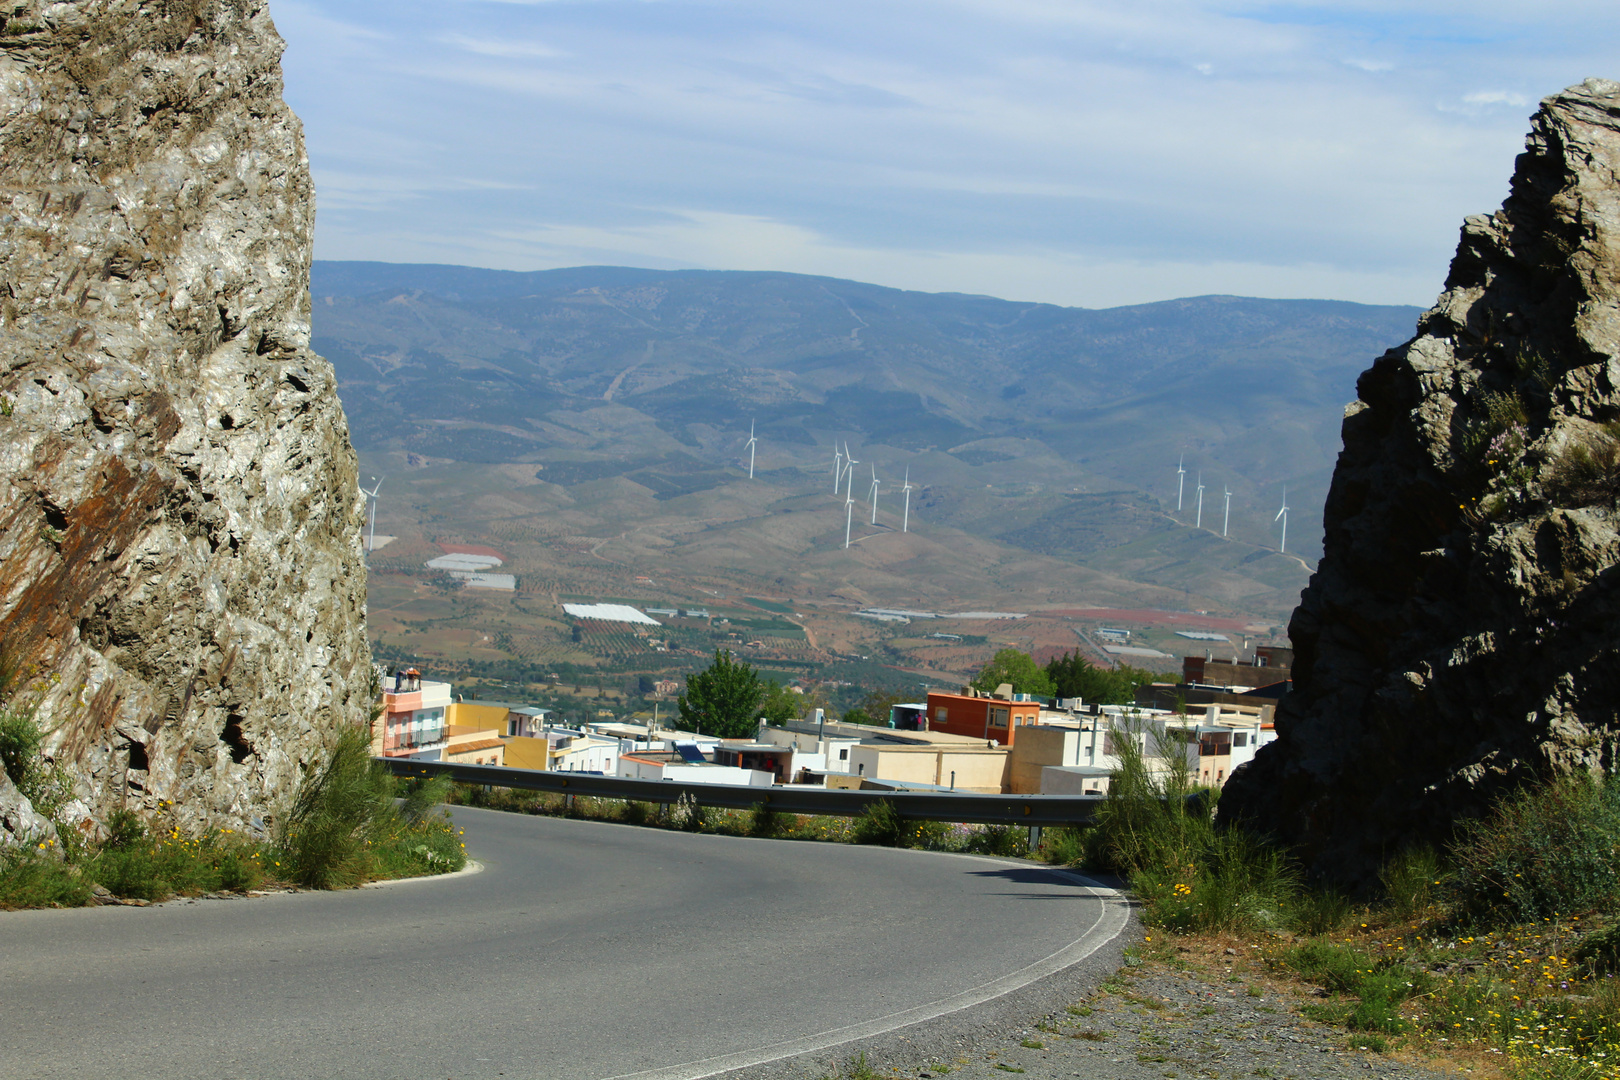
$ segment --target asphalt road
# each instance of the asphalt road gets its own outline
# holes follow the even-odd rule
[[[461,809],[454,814],[483,873],[352,891],[130,907],[0,913],[0,1078],[229,1078],[233,1077],[482,1078],[689,1080],[873,1036],[997,998],[1076,962],[1119,936],[1129,916],[1119,897],[1074,876],[1011,861],[896,850],[697,835]]]

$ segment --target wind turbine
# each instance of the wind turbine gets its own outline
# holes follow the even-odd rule
[[[1230,505],[1231,494],[1230,490],[1223,485],[1225,505],[1223,520],[1223,538],[1228,535]]]
[[[853,501],[852,496],[846,493],[846,537],[844,546],[846,550],[849,548],[851,535],[852,517]]]
[[[1195,524],[1195,528],[1201,528],[1201,523],[1203,495],[1206,486],[1201,483],[1201,471],[1198,475],[1198,482],[1196,487],[1197,503],[1197,508]]]
[[[902,532],[908,532],[909,516],[909,494],[913,487],[909,483],[909,465],[906,470],[903,490],[905,497],[905,505],[903,515],[903,521]]]
[[[751,419],[750,428],[750,437],[746,445],[750,452],[750,459],[749,476],[751,480],[754,475],[756,441],[754,430],[754,421]]]
[[[374,477],[370,477],[374,482],[374,487],[368,492],[362,485],[359,490],[370,502],[369,535],[367,546],[367,562],[369,565],[369,555],[375,548],[375,515],[377,494],[380,489],[381,479]]]
[[[869,491],[869,501],[871,505],[871,524],[875,526],[876,520],[877,497],[879,486],[879,481],[875,473],[875,463],[872,467],[872,479]]]
[[[852,495],[853,473],[853,465],[858,463],[858,460],[853,458],[852,453],[846,440],[845,445],[845,458],[846,462],[845,471],[847,478],[846,491]]]
[[[842,478],[842,465],[843,455],[839,450],[835,441],[834,477],[835,475],[834,493],[836,494]]]
[[[1279,548],[1279,553],[1285,553],[1286,549],[1287,514],[1289,509],[1286,499],[1286,487],[1284,487],[1282,505],[1273,522],[1280,520],[1282,524],[1281,542]]]
[[[1183,507],[1183,499],[1184,477],[1185,473],[1184,464],[1184,454],[1181,459],[1178,459],[1178,513],[1182,511]]]

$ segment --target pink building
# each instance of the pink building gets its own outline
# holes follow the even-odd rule
[[[417,668],[409,668],[402,672],[392,672],[382,680],[384,712],[372,749],[378,756],[439,760],[446,744],[444,731],[446,711],[451,702],[451,684],[423,681]]]

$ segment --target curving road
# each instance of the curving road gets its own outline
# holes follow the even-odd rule
[[[455,813],[483,873],[352,891],[68,911],[0,912],[0,1077],[196,1077],[515,1078],[689,1080],[875,1035],[995,998],[1072,964],[1120,935],[1129,915],[1120,897],[1075,876],[1011,861],[880,849],[698,835],[461,809]]]

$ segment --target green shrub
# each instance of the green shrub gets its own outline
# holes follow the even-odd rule
[[[159,901],[175,895],[191,895],[223,891],[244,891],[258,887],[267,876],[261,862],[264,846],[229,829],[210,832],[198,837],[183,836],[176,827],[154,837],[144,822],[127,810],[118,810],[109,815],[109,837],[99,852],[87,856],[83,870],[97,883],[119,897]]]
[[[1611,423],[1598,430],[1572,440],[1554,461],[1549,475],[1548,490],[1550,498],[1559,505],[1574,506],[1613,505],[1620,496],[1620,424]]]
[[[1333,1014],[1331,1022],[1344,1023],[1353,1030],[1397,1034],[1407,1029],[1409,1023],[1401,1015],[1400,1006],[1412,996],[1425,992],[1427,988],[1424,978],[1396,961],[1377,961],[1361,949],[1317,939],[1288,951],[1283,957],[1283,963],[1308,979],[1337,992],[1353,995],[1357,1000],[1346,1008],[1324,1007]]]
[[[1076,866],[1084,862],[1087,854],[1086,834],[1089,830],[1072,826],[1062,826],[1044,830],[1038,856],[1050,864],[1062,866]]]
[[[855,821],[853,836],[854,843],[895,847],[903,845],[905,824],[892,801],[887,799],[879,799],[869,804],[866,809]]]
[[[1326,887],[1311,887],[1300,890],[1289,909],[1289,921],[1295,929],[1310,935],[1330,934],[1342,928],[1349,922],[1354,910],[1351,899],[1334,889]]]
[[[1374,968],[1374,961],[1368,953],[1360,949],[1323,940],[1312,940],[1285,953],[1282,960],[1285,965],[1310,980],[1336,992],[1353,993],[1363,977]]]
[[[1588,971],[1594,975],[1608,977],[1620,976],[1620,922],[1588,935],[1581,942],[1574,954],[1574,958],[1583,964]]]
[[[400,815],[408,826],[419,825],[433,815],[449,796],[453,783],[448,774],[429,778],[414,778],[406,784],[400,807]]]
[[[1028,829],[1013,825],[989,825],[969,836],[964,846],[965,851],[1007,857],[1023,857],[1029,855]]]
[[[1379,877],[1387,906],[1397,918],[1412,918],[1427,910],[1435,901],[1440,887],[1442,870],[1439,858],[1432,848],[1420,846],[1404,850],[1381,869]]]
[[[279,846],[287,858],[290,879],[313,888],[349,887],[365,880],[373,873],[371,848],[401,824],[393,803],[394,782],[385,765],[371,758],[368,734],[360,727],[350,727],[338,733],[324,763],[307,773],[282,823]]]
[[[13,784],[25,793],[31,778],[39,766],[39,752],[44,737],[30,712],[9,707],[0,710],[0,763]]]
[[[755,804],[749,812],[747,828],[748,835],[760,838],[769,838],[777,836],[784,828],[789,816],[778,812],[767,803],[761,802]]]
[[[76,867],[65,862],[54,854],[27,847],[0,852],[0,909],[7,910],[56,906],[69,907],[82,906],[90,901],[92,884]]]
[[[47,763],[41,755],[45,735],[37,724],[33,709],[16,705],[7,693],[10,680],[9,671],[0,660],[0,762],[7,776],[41,816],[53,819],[61,806],[70,796],[71,785],[64,771]]]
[[[1573,913],[1614,904],[1620,897],[1620,781],[1613,779],[1601,784],[1581,775],[1522,790],[1499,800],[1484,818],[1464,825],[1451,853],[1456,868],[1449,882],[1460,914],[1482,925],[1502,925],[1538,921],[1558,913]]]

